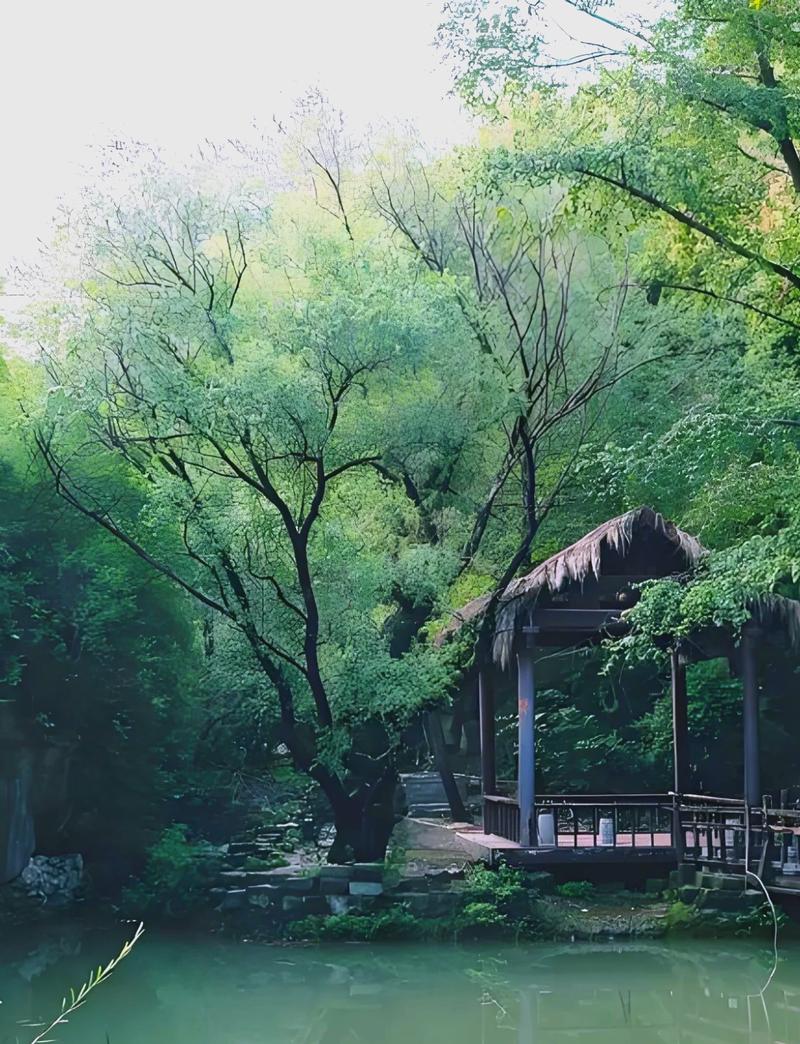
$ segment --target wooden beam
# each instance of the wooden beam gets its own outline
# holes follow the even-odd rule
[[[535,691],[534,668],[531,637],[517,653],[518,677],[518,800],[520,811],[520,843],[524,848],[536,843],[536,826],[532,823],[535,806]]]
[[[483,795],[494,794],[496,790],[496,733],[494,692],[492,680],[487,669],[479,671],[478,680],[479,722],[480,734],[480,755],[482,790]]]
[[[761,791],[759,745],[759,700],[757,670],[757,643],[759,632],[755,624],[749,623],[742,628],[741,657],[741,670],[743,694],[744,791],[745,802],[751,807],[761,805]]]
[[[586,609],[564,608],[543,608],[534,610],[532,617],[532,627],[523,628],[524,633],[540,633],[548,631],[556,631],[560,632],[575,631],[593,633],[612,623],[616,623],[620,619],[621,609]]]

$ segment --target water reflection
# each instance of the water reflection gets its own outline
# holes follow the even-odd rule
[[[432,946],[281,948],[228,942],[214,938],[161,936],[151,932],[119,972],[56,1038],[66,1044],[190,1044],[449,1044],[556,1044],[577,1040],[597,1044],[629,1041],[633,1044],[786,1044],[800,1040],[800,950],[786,948],[779,970],[763,997],[759,993],[770,972],[771,953],[741,941],[721,944],[540,945],[509,949]],[[24,1044],[35,1035],[34,1025],[57,1010],[64,989],[81,981],[89,967],[115,952],[119,940],[104,933],[51,935],[38,941],[17,936],[0,938],[0,1044]]]

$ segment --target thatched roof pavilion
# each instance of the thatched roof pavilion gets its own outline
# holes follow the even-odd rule
[[[436,638],[441,643],[469,622],[480,620],[493,601],[495,605],[494,635],[491,660],[478,664],[482,772],[486,814],[491,813],[491,804],[510,800],[495,795],[495,780],[493,671],[516,662],[518,698],[518,773],[515,803],[518,810],[518,841],[524,847],[536,844],[534,774],[534,733],[535,707],[534,650],[540,647],[578,645],[625,633],[624,611],[637,603],[641,582],[692,573],[707,553],[699,541],[650,507],[640,507],[607,521],[508,585],[497,600],[486,594],[462,607]],[[738,645],[730,634],[717,627],[717,646],[686,648],[674,643],[671,648],[675,794],[685,793],[688,783],[688,743],[686,665],[691,659],[725,655],[734,661],[743,683],[744,787],[745,802],[760,802],[758,715],[757,645],[764,627],[783,629],[794,644],[800,644],[800,603],[773,594],[753,599],[751,622],[744,626]]]

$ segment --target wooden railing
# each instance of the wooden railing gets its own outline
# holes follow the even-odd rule
[[[771,808],[767,799],[761,807],[746,808],[743,800],[709,795],[631,794],[623,795],[546,795],[537,799],[530,837],[536,837],[534,828],[542,811],[553,814],[556,848],[668,849],[675,852],[677,860],[724,873],[744,875],[746,869],[780,891],[800,892],[800,809]],[[520,810],[516,799],[510,795],[484,795],[484,832],[520,843]],[[613,830],[601,838],[600,819],[610,819]],[[532,845],[541,847],[541,837]]]
[[[678,820],[678,845],[679,857],[686,862],[711,866],[736,868],[737,872],[744,870],[747,832],[754,827],[762,827],[757,814],[754,819],[741,799],[724,798],[708,795],[682,795],[675,798]]]
[[[520,833],[520,810],[516,799],[501,795],[484,795],[484,808],[483,827],[485,833],[495,835],[519,843]]]
[[[669,795],[630,794],[626,795],[543,795],[536,803],[532,826],[538,823],[538,816],[544,812],[553,815],[556,847],[593,847],[671,847],[673,840],[673,803]],[[515,798],[503,795],[484,795],[484,832],[519,843],[520,831],[520,810]],[[609,819],[613,827],[610,840],[600,836],[600,819]],[[531,837],[536,836],[532,828]]]
[[[701,795],[681,795],[676,801],[679,820],[679,855],[683,861],[731,873],[744,874],[746,869],[766,880],[787,874],[798,875],[798,889],[800,889],[800,868],[796,838],[800,837],[800,809],[771,808],[767,801],[760,807],[746,808],[743,800]]]

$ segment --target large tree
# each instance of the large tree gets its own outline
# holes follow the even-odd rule
[[[184,598],[103,532],[60,501],[22,436],[18,404],[41,390],[41,372],[9,352],[7,365],[0,354],[0,659],[0,689],[4,773],[32,783],[31,797],[37,844],[45,852],[80,850],[93,864],[101,888],[106,874],[125,878],[175,809],[176,796],[199,781],[192,765],[194,738],[203,720],[203,701],[199,692],[194,619]],[[133,496],[123,474],[105,471],[109,496]]]
[[[310,177],[314,193],[295,190],[269,200],[252,174],[238,190],[214,185],[219,167],[182,182],[138,169],[136,185],[95,199],[65,230],[51,305],[42,309],[37,330],[52,387],[33,424],[37,446],[62,497],[198,602],[222,626],[240,635],[276,699],[282,737],[296,765],[319,784],[331,805],[337,833],[330,857],[380,858],[393,824],[392,798],[403,732],[416,715],[442,698],[451,679],[445,656],[417,639],[424,624],[473,588],[497,590],[530,558],[532,542],[616,382],[653,355],[654,343],[622,320],[627,280],[599,237],[582,243],[549,214],[547,198],[493,198],[478,179],[453,191],[453,171],[411,163],[356,173],[344,163],[334,125],[322,122],[313,137],[291,141],[301,178]],[[129,502],[112,492],[106,472],[122,466],[137,495]]]
[[[793,0],[679,0],[670,13],[656,20],[624,22],[616,17],[613,5],[563,0],[584,15],[583,37],[592,37],[592,28],[616,27],[616,44],[600,43],[574,55],[569,63],[592,66],[596,73],[575,92],[555,89],[544,51],[544,10],[539,2],[521,6],[482,0],[451,3],[441,39],[456,60],[459,83],[474,105],[492,100],[494,113],[514,129],[513,146],[497,151],[493,162],[499,177],[518,183],[557,183],[569,189],[569,203],[594,217],[635,226],[642,245],[636,271],[656,302],[662,293],[699,294],[711,300],[736,302],[753,314],[780,321],[789,329],[797,330],[800,272],[795,253],[800,165],[797,142],[800,131],[800,25]]]
[[[380,605],[388,596],[383,544],[392,497],[373,465],[398,401],[424,376],[434,308],[410,276],[367,247],[353,249],[348,238],[319,232],[312,217],[298,233],[289,204],[282,234],[272,234],[266,207],[257,204],[251,191],[238,197],[177,191],[160,177],[144,178],[136,189],[112,202],[96,200],[80,226],[83,237],[72,291],[43,323],[52,389],[35,429],[37,444],[62,496],[243,637],[277,699],[283,738],[297,766],[319,783],[331,804],[338,833],[331,856],[381,857],[391,826],[397,737],[418,703],[435,698],[443,682],[431,656],[415,648],[402,661],[390,659],[380,628]],[[144,501],[142,508],[119,500],[103,473],[123,465]]]
[[[449,287],[465,328],[478,351],[495,409],[481,418],[487,428],[482,440],[493,450],[474,488],[475,504],[459,550],[458,578],[481,574],[492,595],[479,640],[488,638],[496,599],[520,568],[530,568],[536,539],[553,509],[559,507],[573,482],[576,461],[597,436],[614,390],[626,378],[672,353],[661,339],[661,324],[646,328],[640,302],[631,302],[626,256],[616,254],[607,237],[578,228],[549,190],[504,191],[485,177],[485,150],[477,148],[437,162],[424,163],[406,150],[375,163],[371,183],[372,202],[392,230],[396,243],[426,267],[435,280]],[[415,484],[423,491],[431,481]]]

